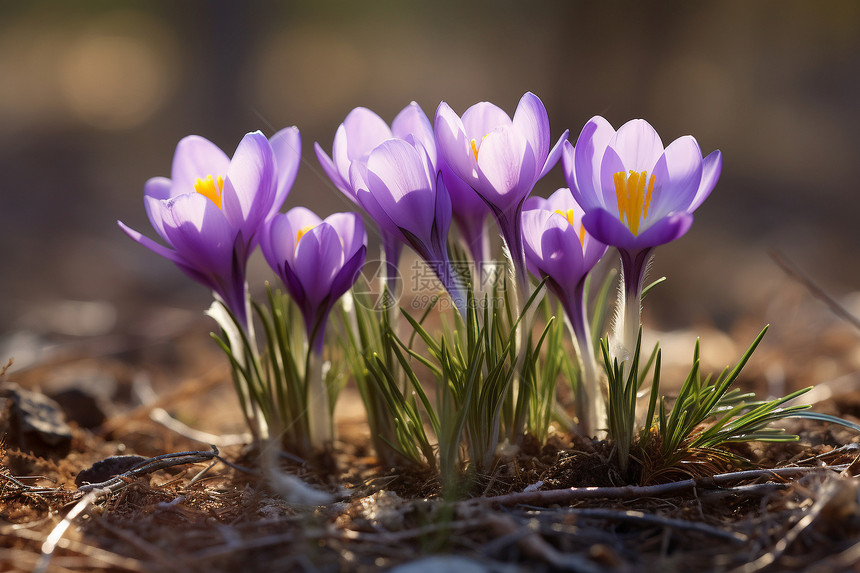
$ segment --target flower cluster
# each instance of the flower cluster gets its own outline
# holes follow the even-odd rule
[[[673,241],[686,233],[692,224],[694,212],[708,196],[716,184],[722,168],[722,156],[718,149],[704,158],[697,142],[692,136],[681,137],[664,148],[660,137],[650,124],[640,119],[627,122],[616,131],[604,118],[596,116],[584,126],[575,146],[565,141],[562,159],[565,177],[574,197],[585,212],[583,224],[596,239],[619,249],[624,277],[624,310],[618,330],[618,354],[630,358],[635,346],[640,320],[640,305],[645,269],[655,247]]]
[[[439,103],[433,123],[415,101],[406,106],[390,124],[369,109],[356,107],[336,130],[330,156],[318,142],[314,147],[318,162],[335,187],[359,208],[379,233],[387,265],[388,288],[392,291],[403,246],[411,248],[429,267],[448,292],[460,318],[476,328],[489,328],[490,313],[480,320],[471,304],[479,293],[476,278],[455,271],[449,231],[454,222],[462,246],[476,267],[494,259],[488,220],[495,220],[514,274],[520,305],[516,317],[536,298],[529,277],[546,286],[561,305],[576,348],[579,377],[575,403],[580,432],[591,436],[606,428],[606,379],[599,369],[586,301],[589,274],[611,245],[619,251],[624,283],[613,341],[613,355],[620,364],[631,360],[637,341],[645,268],[656,247],[682,236],[719,178],[722,162],[719,150],[704,158],[694,137],[681,137],[665,148],[655,130],[644,120],[631,120],[616,131],[601,116],[590,119],[573,145],[566,131],[553,143],[547,111],[537,95],[525,93],[512,116],[490,102],[477,103],[458,116],[446,102]],[[259,132],[247,133],[231,158],[206,139],[191,135],[178,143],[169,179],[157,176],[144,185],[144,203],[150,223],[164,245],[119,223],[132,239],[176,264],[184,273],[212,290],[240,328],[229,347],[243,403],[261,400],[260,396],[281,384],[291,376],[300,378],[295,417],[314,410],[309,395],[325,401],[329,416],[334,405],[320,369],[327,322],[339,299],[350,290],[364,266],[368,241],[361,213],[335,213],[323,219],[301,205],[280,213],[295,180],[302,154],[299,130],[291,126],[268,139]],[[245,274],[248,261],[257,244],[303,319],[305,360],[290,358],[288,316],[270,292],[270,315],[251,303]],[[484,359],[490,347],[473,353],[484,366],[467,365],[462,371],[500,379],[489,425],[497,424],[511,381],[535,375],[536,370],[513,359],[508,367],[512,374],[503,376],[498,358],[508,361],[506,349]],[[530,197],[534,186],[561,160],[568,185],[548,198]],[[403,380],[418,381],[410,375],[379,377],[392,383],[382,403],[409,408]],[[374,369],[384,353],[390,363],[408,367],[403,347],[368,353],[355,368]],[[313,447],[322,448],[331,438],[330,417],[310,424]],[[268,422],[287,428],[290,408],[259,407]],[[531,347],[531,321],[520,326],[525,335],[512,354],[539,356]],[[268,340],[262,351],[257,348],[252,307],[257,309]],[[492,344],[492,337],[470,329],[469,340]],[[486,447],[494,452],[499,430],[490,428]],[[445,345],[434,346],[428,335],[428,345],[446,361]],[[369,345],[366,328],[355,336]],[[394,423],[391,435],[405,435]],[[250,421],[256,407],[245,406]]]

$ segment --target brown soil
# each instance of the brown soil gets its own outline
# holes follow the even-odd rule
[[[816,422],[789,422],[801,441],[791,444],[744,444],[732,446],[734,453],[752,461],[744,469],[701,455],[669,471],[651,473],[640,459],[632,470],[634,485],[657,489],[622,490],[629,483],[613,465],[610,445],[554,433],[544,445],[527,437],[516,452],[474,479],[465,499],[451,503],[441,499],[438,479],[428,470],[383,468],[372,454],[355,392],[347,387],[341,401],[339,439],[327,463],[285,459],[281,469],[336,497],[336,502],[314,509],[287,504],[260,475],[259,453],[239,445],[221,447],[215,459],[209,446],[151,420],[152,408],[165,407],[176,420],[221,435],[244,430],[225,364],[207,338],[204,325],[193,327],[167,344],[139,340],[119,350],[84,347],[5,377],[27,389],[45,389],[58,372],[107,377],[114,383],[106,420],[89,430],[72,423],[72,439],[65,451],[23,442],[12,430],[8,403],[0,418],[0,433],[7,434],[0,484],[0,571],[373,571],[412,563],[430,571],[442,569],[488,571],[836,571],[860,569],[860,503],[857,437],[845,429]],[[199,452],[195,461],[167,462],[157,471],[132,472],[109,493],[84,499],[75,477],[102,459],[132,454],[148,458],[179,452]],[[758,472],[724,485],[709,481],[711,475],[745,469],[844,465],[840,471],[821,469],[787,477]],[[860,391],[850,388],[815,403],[815,410],[856,420]],[[754,362],[741,383],[758,390],[765,386],[764,368]],[[151,382],[157,401],[141,406],[142,376]],[[562,504],[541,496],[566,488],[580,488]],[[665,493],[659,487],[698,478],[689,490]],[[849,341],[852,335],[838,323],[833,328]],[[580,497],[581,488],[606,488]],[[834,338],[822,337],[822,344],[833,345]],[[846,355],[855,345],[843,343]]]

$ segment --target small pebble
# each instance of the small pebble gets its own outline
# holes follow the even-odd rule
[[[7,382],[0,385],[0,397],[7,398],[7,410],[9,417],[9,438],[8,445],[44,457],[56,458],[65,456],[71,448],[72,432],[59,405],[43,394],[23,389],[16,384]]]

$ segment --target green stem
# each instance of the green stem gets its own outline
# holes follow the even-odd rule
[[[596,436],[599,430],[604,430],[607,424],[605,402],[601,389],[600,379],[596,362],[592,337],[587,318],[587,312],[584,293],[584,280],[577,287],[572,297],[566,299],[565,307],[568,325],[571,330],[578,361],[580,366],[581,378],[576,390],[575,406],[581,434],[585,436]]]
[[[629,363],[635,351],[641,323],[641,303],[644,280],[648,264],[652,256],[654,247],[633,251],[619,250],[622,263],[622,274],[623,290],[621,291],[620,312],[615,330],[616,347],[613,351],[614,357],[621,362]]]
[[[307,401],[306,406],[307,410],[310,446],[317,451],[323,451],[333,440],[333,428],[328,389],[323,374],[323,357],[322,352],[316,352],[310,344],[308,350],[305,369],[305,385]]]

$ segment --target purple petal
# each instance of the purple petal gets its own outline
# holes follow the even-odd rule
[[[523,214],[523,226],[524,248],[529,266],[537,276],[547,275],[553,280],[560,294],[572,292],[597,261],[593,256],[586,261],[583,257],[583,246],[579,237],[579,227],[572,225],[562,216],[552,211],[534,210]]]
[[[260,246],[267,264],[280,276],[279,267],[284,262],[279,260],[278,254],[279,250],[277,247],[282,243],[281,236],[279,229],[283,224],[284,215],[279,212],[264,223],[260,238]]]
[[[615,131],[606,119],[596,115],[584,127],[577,141],[575,149],[571,149],[565,146],[565,175],[569,186],[577,199],[584,208],[589,209],[599,206],[605,206],[601,189],[601,166],[609,141],[615,136]]]
[[[362,245],[356,252],[347,258],[343,265],[333,277],[330,289],[331,297],[330,306],[354,285],[359,275],[366,259],[366,246]]]
[[[169,199],[172,191],[172,181],[163,177],[156,177],[148,180],[144,186],[144,204],[146,212],[152,226],[164,240],[166,238],[163,229],[163,223],[164,211],[163,206],[165,201]]]
[[[565,130],[556,143],[550,151],[545,161],[542,170],[538,176],[538,180],[544,177],[558,162],[561,157],[564,144],[567,142],[569,135],[569,130]]]
[[[335,135],[332,150],[332,161],[342,179],[348,180],[348,172],[351,162],[347,153],[347,138],[345,125],[341,124],[337,129]]]
[[[664,151],[661,139],[657,133],[647,121],[639,119],[629,121],[620,127],[609,144],[617,153],[622,160],[625,170],[642,171],[652,172],[656,163]]]
[[[575,147],[567,140],[562,143],[562,152],[561,159],[563,174],[566,182],[572,194],[577,200],[577,202],[582,203],[582,195],[577,185],[575,171]]]
[[[197,269],[191,266],[190,267],[184,259],[175,263],[176,265],[186,276],[225,297],[225,301],[236,314],[241,318],[245,314],[243,309],[241,310],[234,307],[231,301],[226,298],[228,295],[225,288],[211,275],[202,273]]]
[[[193,193],[179,196],[171,200],[167,207],[170,217],[165,217],[165,232],[170,243],[189,265],[202,271],[226,279],[231,275],[235,240],[237,231],[226,219],[223,214],[212,201],[200,194]]]
[[[573,210],[573,221],[572,226],[574,231],[578,234],[583,226],[582,220],[585,214],[584,210],[578,204],[567,188],[560,188],[550,196],[547,202],[547,208],[553,211],[562,211],[566,215],[569,210]],[[587,269],[591,269],[603,255],[607,249],[606,245],[594,238],[586,229],[583,238],[582,246],[583,254],[583,263]]]
[[[436,144],[432,126],[427,116],[418,104],[413,101],[400,112],[395,118],[391,127],[391,131],[394,137],[404,139],[410,135],[425,148],[434,166],[438,166]]]
[[[615,214],[616,218],[620,217],[618,202],[613,175],[619,172],[625,172],[625,167],[621,159],[612,147],[607,147],[605,151],[600,169],[600,174],[601,180],[597,195],[598,207],[591,207],[586,209],[602,208]]]
[[[315,143],[314,148],[317,158],[323,170],[338,190],[355,202],[354,192],[351,187],[348,180],[344,178],[338,170],[331,158],[325,153],[319,143]]]
[[[348,258],[352,257],[361,247],[367,244],[367,237],[362,219],[357,213],[347,212],[345,213],[336,213],[331,215],[324,220],[329,225],[334,228],[340,238],[345,256]]]
[[[358,198],[358,192],[361,190],[368,191],[368,178],[367,165],[366,161],[356,161],[351,164],[349,170],[349,185],[352,193],[354,193],[356,202],[359,203]]]
[[[590,269],[583,266],[582,247],[576,229],[556,213],[552,213],[546,221],[541,238],[541,261],[540,266],[543,272],[552,277],[564,291],[572,291]]]
[[[300,206],[291,209],[285,214],[286,230],[289,234],[285,239],[283,246],[284,253],[289,261],[293,261],[296,251],[296,241],[299,231],[304,233],[313,228],[321,224],[323,220],[311,210]]]
[[[512,120],[504,111],[492,103],[486,102],[479,102],[470,107],[462,116],[462,122],[468,142],[474,138],[479,145],[482,138],[498,127],[506,127],[512,125]]]
[[[284,214],[277,214],[265,223],[260,240],[260,245],[265,259],[269,265],[276,273],[280,275],[280,270],[284,265],[287,258],[286,254],[289,249],[288,244],[290,241],[290,231],[289,224]],[[291,237],[294,243],[295,237]]]
[[[593,268],[604,255],[608,249],[607,245],[601,242],[588,233],[586,229],[582,246],[583,254],[583,264],[589,269]]]
[[[130,228],[119,220],[117,222],[120,228],[133,240],[158,255],[178,264],[185,263],[184,259],[174,251],[169,249],[136,231]]]
[[[528,270],[537,278],[541,278],[540,262],[542,258],[541,251],[541,240],[546,221],[552,212],[542,209],[530,209],[524,210],[521,216],[524,253]]]
[[[630,251],[661,245],[673,241],[686,233],[692,223],[692,215],[685,213],[674,213],[657,221],[637,236],[633,235],[614,215],[602,209],[597,209],[586,213],[583,219],[583,223],[590,234],[602,243]]]
[[[663,155],[655,166],[653,173],[655,184],[649,214],[649,218],[653,216],[659,217],[667,213],[686,210],[692,201],[701,181],[702,175],[702,160],[701,151],[695,139],[690,136],[684,136],[671,143],[666,149]]]
[[[453,172],[444,161],[441,161],[438,167],[442,175],[451,200],[454,214],[469,219],[482,219],[488,214],[489,209],[486,204],[470,185],[458,177]]]
[[[287,290],[300,309],[306,321],[309,321],[313,311],[310,307],[307,295],[299,277],[291,266],[281,262],[279,268],[273,268],[282,280]]]
[[[356,198],[357,202],[367,214],[374,222],[383,238],[390,237],[388,238],[396,237],[398,241],[405,240],[397,225],[380,205],[379,202],[371,192],[365,187],[357,188]],[[354,163],[353,170],[357,169]]]
[[[166,200],[171,198],[171,193],[172,181],[164,177],[153,177],[146,181],[144,185],[144,196],[160,200]]]
[[[487,135],[482,144],[478,156],[478,166],[485,181],[481,181],[479,190],[485,199],[501,211],[507,211],[522,202],[535,184],[535,159],[533,151],[525,140],[513,128],[499,128]]]
[[[527,211],[538,210],[545,210],[552,211],[552,209],[548,206],[547,199],[534,195],[528,197],[525,201],[523,205],[523,212]]]
[[[270,213],[275,200],[276,188],[275,157],[271,146],[263,134],[259,131],[246,134],[239,144],[228,169],[222,196],[222,205],[225,217],[234,228],[242,230],[245,239],[250,241],[255,234],[259,225]]]
[[[272,216],[281,209],[296,179],[301,161],[301,137],[298,128],[294,126],[280,130],[269,140],[275,159],[277,178],[276,194],[269,216]]]
[[[684,235],[689,229],[693,222],[693,218],[692,214],[684,212],[673,213],[661,219],[645,230],[640,233],[636,239],[636,248],[640,248],[653,247],[668,243],[677,239]]]
[[[299,206],[291,209],[285,213],[285,216],[292,228],[296,230],[308,227],[318,226],[323,220],[311,210],[303,206]]]
[[[549,153],[550,139],[550,128],[548,116],[545,107],[539,98],[531,92],[527,92],[520,100],[512,121],[514,128],[522,134],[530,144],[535,155],[536,164],[543,170]]]
[[[333,278],[344,262],[344,256],[339,237],[336,231],[328,223],[323,222],[303,235],[296,248],[295,258],[291,266],[293,270],[301,282],[309,303],[316,307],[329,295]]]
[[[447,253],[447,239],[450,228],[452,216],[452,202],[441,172],[439,172],[436,179],[434,218],[431,238],[440,258],[444,257]]]
[[[527,211],[523,211],[521,215],[523,242],[524,246],[531,250],[534,256],[535,260],[540,260],[542,256],[540,237],[541,237],[546,227],[547,221],[553,212],[545,209],[532,209]]]
[[[386,281],[390,290],[396,293],[396,285],[399,278],[398,268],[403,248],[403,242],[399,233],[395,234],[388,232],[387,229],[380,227],[379,232],[382,245],[382,249],[386,267]]]
[[[316,214],[304,207],[296,207],[284,214],[278,214],[272,219],[263,233],[264,237],[261,241],[261,248],[270,267],[276,272],[286,264],[292,264],[295,257],[297,236],[299,231],[305,232],[309,229],[319,225],[322,221]]]
[[[620,248],[628,249],[632,249],[636,247],[636,238],[632,233],[625,225],[621,223],[616,215],[600,208],[587,211],[583,218],[583,224],[588,232],[596,239],[602,243]]]
[[[429,242],[433,224],[435,205],[435,181],[429,178],[435,176],[429,163],[429,158],[422,149],[423,157],[419,154],[419,150],[402,140],[392,139],[383,143],[372,152],[367,162],[367,183],[370,191],[380,206],[397,226],[407,230],[422,239]]]
[[[703,165],[702,178],[698,189],[695,196],[687,210],[691,213],[696,210],[709,195],[715,186],[721,173],[722,167],[722,158],[720,150],[716,150],[703,159]]]
[[[486,218],[489,213],[489,208],[485,201],[478,195],[472,187],[456,176],[444,162],[439,162],[440,173],[451,202],[452,216],[465,243],[469,248],[476,262],[481,262],[489,253],[484,253],[485,239],[487,231]],[[439,186],[437,182],[437,190]]]
[[[470,145],[470,141],[467,137],[463,123],[453,110],[443,100],[437,109],[434,126],[438,153],[454,174],[468,184],[473,185],[477,178],[476,161]]]
[[[197,179],[211,175],[215,178],[220,175],[225,176],[231,161],[224,152],[213,143],[203,137],[192,135],[184,138],[178,143],[174,154],[171,175],[173,186],[172,196],[194,192],[194,185]]]
[[[559,210],[565,212],[573,208],[574,214],[574,223],[578,228],[583,212],[583,210],[573,197],[568,188],[558,188],[546,201],[546,209],[552,211]]]
[[[333,148],[333,160],[343,178],[348,180],[348,171],[350,163],[367,157],[370,152],[382,142],[392,137],[392,133],[387,123],[373,111],[363,107],[357,107],[350,112],[336,132]]]

